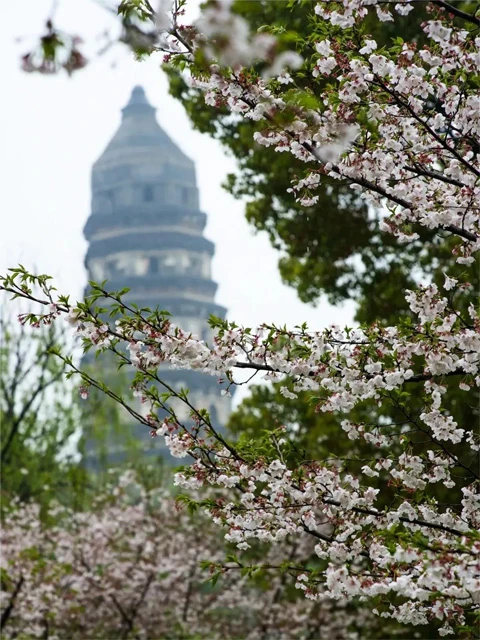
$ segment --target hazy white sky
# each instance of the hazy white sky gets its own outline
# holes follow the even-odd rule
[[[118,126],[122,109],[135,83],[143,86],[151,103],[156,106],[158,122],[196,165],[201,207],[209,215],[206,236],[217,245],[212,274],[219,285],[217,301],[228,308],[228,316],[239,323],[254,326],[264,321],[293,326],[306,321],[311,328],[320,328],[332,322],[351,323],[353,304],[334,309],[324,301],[316,308],[300,303],[294,290],[282,284],[277,269],[278,253],[271,248],[265,234],[255,235],[244,218],[244,205],[227,194],[220,186],[226,174],[234,169],[234,163],[215,141],[192,130],[180,104],[168,95],[166,79],[159,67],[162,59],[136,62],[130,53],[118,46],[70,78],[64,75],[48,77],[20,71],[20,55],[29,50],[42,30],[53,0],[28,0],[9,3],[3,8],[0,29],[0,60],[2,65],[1,138],[0,271],[21,262],[26,266],[54,276],[60,290],[78,299],[86,282],[83,260],[87,247],[82,231],[90,212],[90,169]],[[115,30],[115,19],[91,0],[59,0],[55,22],[58,27],[91,39],[106,29]]]

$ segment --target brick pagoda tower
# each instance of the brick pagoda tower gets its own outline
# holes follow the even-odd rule
[[[83,232],[89,244],[85,262],[89,278],[98,282],[105,280],[110,291],[130,287],[125,299],[142,307],[165,309],[171,313],[176,324],[208,342],[211,335],[207,322],[210,313],[225,318],[226,309],[214,302],[217,285],[211,278],[211,262],[215,246],[202,235],[206,224],[206,214],[199,210],[199,197],[194,164],[175,144],[157,123],[154,109],[147,100],[143,89],[136,85],[127,104],[123,109],[121,125],[92,169],[92,209]],[[161,376],[174,386],[188,388],[192,405],[209,410],[213,423],[220,427],[226,423],[230,410],[230,398],[222,396],[216,379],[200,372],[166,369]],[[138,427],[138,437],[148,439],[147,429]]]

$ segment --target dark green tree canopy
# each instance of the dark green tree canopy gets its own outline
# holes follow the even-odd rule
[[[400,292],[413,287],[420,276],[441,279],[447,263],[451,272],[458,271],[445,247],[445,239],[424,229],[418,239],[404,246],[378,228],[382,212],[371,210],[350,186],[323,176],[321,188],[315,192],[320,198],[314,206],[306,207],[296,202],[293,193],[286,192],[294,178],[302,176],[308,164],[288,154],[281,154],[269,148],[251,144],[253,133],[262,130],[262,123],[232,116],[227,109],[207,105],[200,90],[191,88],[177,69],[166,66],[172,95],[182,102],[194,128],[217,139],[238,162],[238,170],[227,177],[224,186],[235,197],[246,201],[246,218],[256,229],[267,233],[273,246],[279,251],[279,269],[283,281],[296,289],[301,301],[315,303],[323,293],[333,305],[351,298],[358,303],[356,319],[361,322],[370,322],[380,319],[391,322],[406,311],[407,306]],[[305,60],[315,54],[308,38],[309,29],[308,18],[312,3],[308,0],[294,0],[283,2],[237,0],[233,7],[257,30],[269,30],[280,35],[286,47],[291,47],[293,41]],[[423,35],[418,28],[419,14],[417,9],[411,16],[379,25],[372,20],[366,27],[380,46],[391,44],[393,40],[419,38]],[[302,69],[291,73],[296,87],[306,89]],[[307,91],[300,100],[315,103],[315,96]],[[471,282],[477,280],[473,268],[469,277]],[[286,85],[284,91],[291,91],[292,85]]]

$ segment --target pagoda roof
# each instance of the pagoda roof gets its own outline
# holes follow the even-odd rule
[[[137,85],[133,89],[129,101],[122,110],[122,120],[119,127],[101,155],[94,164],[93,171],[103,166],[122,165],[128,164],[129,155],[135,164],[139,163],[139,156],[143,156],[146,164],[156,163],[180,165],[191,170],[194,166],[193,161],[184,154],[157,122],[155,114],[156,110],[149,102],[143,88]]]

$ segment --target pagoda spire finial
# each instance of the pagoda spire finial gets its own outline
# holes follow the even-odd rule
[[[136,85],[133,89],[130,99],[128,104],[148,104],[146,97],[145,92],[142,86]]]
[[[128,103],[122,110],[123,113],[126,114],[139,110],[144,110],[155,111],[154,107],[148,102],[145,92],[142,86],[136,85],[133,89]]]

